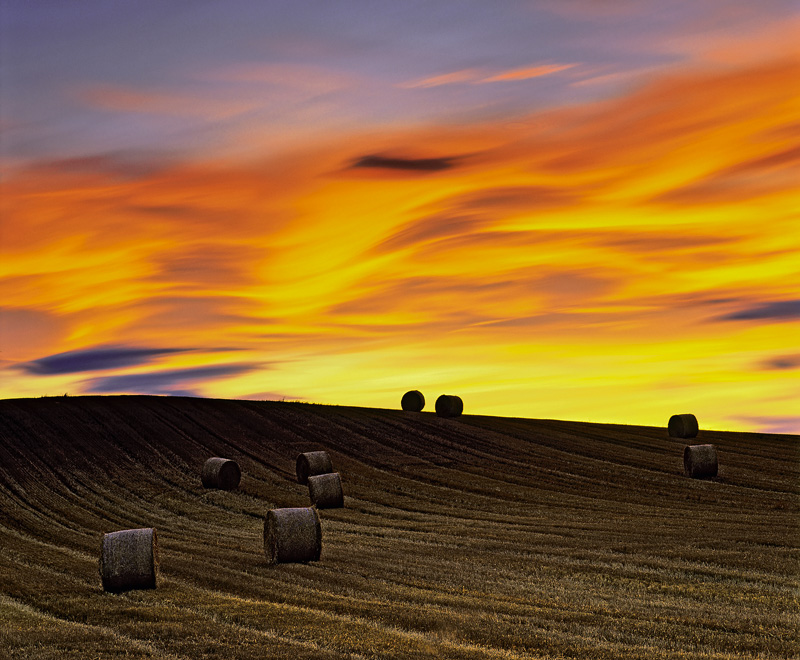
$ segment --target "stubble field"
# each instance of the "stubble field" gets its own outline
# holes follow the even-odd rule
[[[473,416],[442,420],[432,413],[287,403],[121,396],[0,400],[0,657],[71,659],[111,658],[218,659],[273,658],[798,658],[800,620],[800,437],[703,431],[691,442],[669,438],[664,428]],[[267,565],[262,540],[264,514],[271,508],[310,505],[307,488],[295,479],[295,458],[300,452],[326,449],[344,482],[345,508],[321,510],[323,545],[318,563]],[[159,588],[113,594],[103,592],[97,567],[103,533],[136,527],[157,528],[160,558]],[[717,445],[721,472],[714,480],[693,480],[683,476],[682,447],[703,442]],[[240,489],[228,492],[202,488],[201,466],[211,455],[235,459],[243,470]]]

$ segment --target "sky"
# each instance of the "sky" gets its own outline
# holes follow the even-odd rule
[[[507,0],[400,1],[122,0],[3,0],[0,14],[0,398],[96,394],[182,395],[397,408],[406,390],[422,390],[429,410],[440,393],[461,395],[466,413],[664,426],[672,414],[693,412],[703,428],[800,434],[800,12],[795,1]]]

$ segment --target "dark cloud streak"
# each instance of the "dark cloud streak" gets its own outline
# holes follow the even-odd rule
[[[754,306],[717,317],[717,320],[728,321],[753,320],[765,320],[788,321],[800,319],[800,299],[779,301]]]
[[[135,180],[160,173],[174,164],[175,160],[172,154],[166,151],[121,149],[117,151],[94,153],[64,158],[39,160],[28,166],[29,171],[40,174],[73,175],[98,175],[126,180]]]
[[[163,356],[190,351],[195,349],[181,348],[137,348],[117,346],[70,351],[49,356],[18,365],[20,369],[30,374],[43,376],[84,372],[119,368],[149,363]]]
[[[215,365],[172,370],[158,371],[140,374],[131,374],[98,378],[86,381],[83,392],[99,394],[116,393],[158,394],[190,396],[197,396],[196,391],[186,388],[196,382],[238,375],[251,372],[265,366],[261,364],[241,363],[237,364]]]
[[[800,354],[796,355],[778,356],[766,360],[760,365],[762,369],[769,370],[791,370],[800,368]]]
[[[415,159],[396,157],[391,157],[375,154],[371,154],[359,158],[352,163],[351,169],[358,168],[371,168],[420,172],[434,172],[449,169],[454,167],[455,157],[421,158]]]
[[[516,212],[521,211],[565,208],[577,204],[580,200],[581,191],[577,187],[573,189],[557,186],[532,185],[528,186],[510,186],[489,188],[476,192],[453,197],[447,200],[452,207],[469,211],[480,211],[496,214],[500,212]]]
[[[460,236],[477,233],[486,225],[485,221],[474,217],[466,216],[450,216],[444,215],[429,217],[413,221],[374,247],[373,251],[378,254],[390,252],[410,247],[421,243],[447,239],[456,236]]]

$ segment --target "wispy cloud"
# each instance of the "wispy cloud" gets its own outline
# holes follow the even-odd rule
[[[578,66],[574,62],[567,64],[548,64],[525,67],[500,72],[480,80],[481,83],[490,83],[526,80],[554,74]]]
[[[0,306],[0,357],[9,358],[12,363],[31,358],[57,346],[70,329],[68,320],[53,312],[45,309],[37,309],[35,305],[30,305],[30,296],[28,296],[28,308],[21,299],[17,301],[18,306]],[[4,289],[26,289],[32,283],[35,287],[36,280],[25,276],[17,277],[0,278],[0,298],[5,293]],[[11,296],[6,296],[6,300],[12,300]]]
[[[509,82],[527,80],[555,74],[577,66],[577,63],[569,63],[565,64],[540,64],[493,72],[489,72],[485,69],[473,68],[464,69],[406,82],[398,86],[409,89],[438,87],[446,85],[465,84],[479,84]]]
[[[485,213],[495,217],[503,213],[574,207],[580,202],[581,193],[580,186],[567,184],[562,186],[550,185],[529,185],[486,187],[478,191],[461,193],[448,197],[445,204],[460,211]]]
[[[379,254],[404,249],[424,242],[463,235],[479,234],[486,221],[474,216],[453,214],[440,214],[413,221],[402,227],[392,235],[386,238],[374,247],[374,251]]]
[[[728,321],[791,321],[800,319],[800,299],[794,300],[775,301],[767,303],[758,304],[718,317],[719,320]]]
[[[350,167],[355,168],[371,168],[406,171],[421,172],[435,172],[448,169],[455,167],[456,157],[416,158],[408,158],[387,156],[375,154],[371,154],[357,158]]]
[[[162,357],[192,350],[183,348],[140,348],[120,346],[108,346],[104,347],[70,351],[52,355],[18,365],[18,368],[30,374],[42,376],[104,370],[119,368],[148,363]]]
[[[680,54],[698,60],[716,64],[747,66],[789,56],[796,59],[800,56],[797,39],[800,28],[800,19],[795,12],[779,17],[750,3],[743,3],[738,11],[719,13],[719,20],[713,23],[707,22],[681,34],[675,34],[668,39],[653,43],[650,47]]]
[[[194,328],[201,329],[206,333],[213,331],[219,332],[225,329],[252,327],[262,329],[274,323],[274,318],[267,316],[259,302],[246,296],[226,295],[191,295],[191,291],[198,289],[202,283],[195,283],[189,286],[190,292],[183,295],[182,277],[175,281],[163,279],[163,287],[174,290],[174,294],[159,295],[136,301],[127,306],[128,310],[136,312],[136,320],[130,321],[130,329],[136,334],[154,335],[168,334],[178,326],[184,327],[187,332]],[[163,273],[158,277],[166,277]]]
[[[570,86],[575,88],[595,86],[605,86],[622,88],[624,86],[630,88],[633,84],[642,82],[647,78],[652,78],[659,74],[659,68],[654,66],[640,67],[627,68],[623,70],[613,70],[609,71],[607,66],[600,71],[594,70],[581,71],[581,76],[570,83]]]
[[[259,392],[245,394],[235,397],[239,399],[255,401],[306,401],[305,397],[295,396],[280,392],[269,391]]]
[[[760,363],[760,368],[767,370],[774,370],[785,371],[789,370],[800,369],[800,354],[793,354],[791,355],[784,355],[772,357]]]
[[[358,77],[325,67],[287,62],[262,62],[253,61],[239,63],[200,72],[196,74],[197,79],[218,82],[257,84],[295,90],[297,94],[310,95],[322,94],[347,89],[358,84]]]
[[[479,69],[471,68],[451,72],[399,84],[398,87],[411,89],[416,88],[430,88],[448,85],[464,83],[474,83],[480,80],[485,74]]]
[[[87,393],[107,394],[111,393],[126,394],[181,395],[199,396],[201,391],[197,387],[207,385],[209,381],[240,375],[264,368],[262,364],[225,364],[217,365],[112,376],[92,379],[84,382],[82,392]]]
[[[97,86],[82,90],[78,94],[79,98],[89,105],[101,109],[119,112],[156,114],[196,118],[207,120],[219,120],[241,115],[258,107],[258,101],[253,99],[219,98],[212,94],[204,95],[147,89],[138,89],[107,85]]]
[[[151,276],[155,281],[168,282],[177,287],[195,287],[204,291],[210,288],[232,288],[249,284],[253,279],[252,272],[256,264],[264,260],[266,251],[262,248],[251,245],[224,245],[206,242],[201,237],[199,243],[182,246],[177,246],[172,250],[157,255],[154,262],[158,270]],[[175,212],[166,208],[164,214],[168,216]]]
[[[39,176],[54,176],[113,177],[124,180],[133,180],[156,175],[172,166],[169,156],[155,151],[139,150],[120,151],[91,154],[51,160],[38,161],[29,166],[28,171]]]
[[[766,154],[745,160],[711,173],[701,179],[665,192],[655,197],[653,201],[677,204],[702,204],[731,203],[778,193],[795,188],[800,177],[800,146],[793,146],[787,149],[782,148]]]
[[[743,422],[749,426],[753,426],[759,431],[763,433],[770,433],[800,435],[800,416],[771,416],[765,415],[763,416],[739,416],[735,418],[738,421]]]

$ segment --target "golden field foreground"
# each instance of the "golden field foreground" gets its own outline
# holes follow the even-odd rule
[[[0,407],[0,649],[9,658],[429,658],[798,658],[800,617],[800,436],[703,431],[692,441],[669,438],[665,428],[474,416],[443,420],[433,413],[288,403],[135,396],[4,399]],[[321,510],[323,542],[320,562],[267,565],[262,540],[264,517],[269,508],[309,506],[308,490],[295,478],[295,460],[300,451],[327,450],[344,484],[345,508]],[[97,566],[103,533],[135,527],[157,528],[161,570],[157,589],[112,594],[103,592]],[[205,460],[214,455],[236,460],[243,470],[240,488],[234,491],[204,490],[199,477]],[[714,480],[693,480],[682,475],[685,444],[715,443],[721,470]]]

